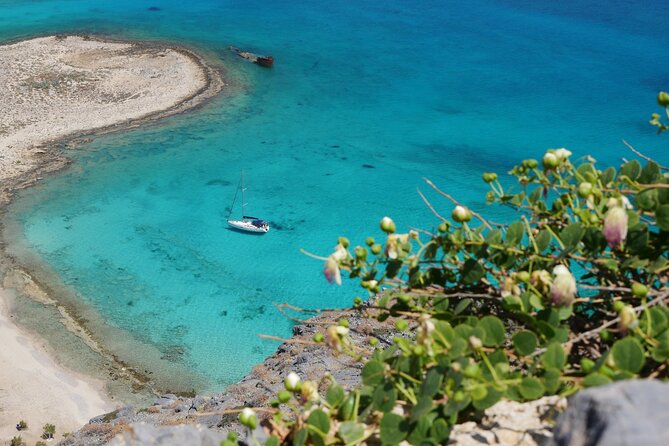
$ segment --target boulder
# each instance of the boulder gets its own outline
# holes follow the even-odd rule
[[[554,446],[626,446],[630,445],[657,446],[669,445],[669,385],[655,380],[629,380],[615,383],[600,387],[583,390],[570,399],[568,409],[558,418],[554,433]]]

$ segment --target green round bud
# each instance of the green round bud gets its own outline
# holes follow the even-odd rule
[[[412,299],[410,295],[406,294],[400,294],[397,298],[398,301],[404,304],[408,304],[411,300]]]
[[[406,320],[401,319],[396,321],[395,326],[397,330],[402,331],[406,330],[408,328],[408,324]]]
[[[392,219],[386,216],[381,220],[380,225],[381,230],[387,233],[394,233],[396,229],[395,224]]]
[[[346,237],[339,237],[338,239],[338,243],[345,248],[346,248],[349,246],[350,242]]]
[[[373,244],[370,249],[371,249],[371,252],[375,255],[379,255],[382,251],[383,247],[379,244]]]
[[[625,306],[625,304],[621,301],[615,301],[613,305],[613,309],[616,313],[620,313],[623,309]]]
[[[315,333],[313,337],[313,341],[319,343],[324,342],[324,336],[322,333],[318,332],[316,333]]]
[[[357,246],[354,251],[355,253],[356,258],[362,261],[366,260],[368,252],[364,247]]]
[[[289,391],[285,390],[280,390],[277,394],[278,399],[280,403],[285,403],[289,401],[291,397],[291,393]]]
[[[438,230],[440,233],[444,233],[448,231],[449,227],[450,226],[448,222],[443,222],[438,225]]]
[[[632,293],[635,297],[642,298],[646,297],[647,296],[649,291],[646,285],[636,282],[634,282],[631,287]]]
[[[463,402],[465,399],[465,394],[463,391],[457,390],[453,396],[453,400],[456,402]]]
[[[610,331],[606,330],[602,330],[599,334],[601,340],[605,342],[608,342],[612,340],[613,338],[613,336]]]
[[[669,106],[669,93],[662,91],[660,91],[657,98],[657,101],[660,106],[667,107]]]
[[[595,362],[588,358],[582,358],[580,361],[581,368],[584,373],[591,373],[595,366]]]
[[[362,300],[360,297],[355,297],[353,301],[354,305],[354,306],[358,306],[362,304],[363,301]]]
[[[582,198],[587,198],[592,192],[593,186],[591,183],[587,182],[583,182],[579,184],[578,189],[578,195]]]
[[[369,340],[369,344],[372,346],[375,346],[379,344],[379,340],[376,338],[372,338]]]
[[[542,162],[544,168],[547,169],[553,169],[557,167],[559,163],[559,159],[558,158],[554,153],[550,152],[549,152],[544,155]]]
[[[589,219],[590,224],[594,225],[598,223],[599,223],[600,219],[599,218],[596,214],[592,213],[594,214],[590,214]]]
[[[374,238],[370,236],[371,237],[367,237],[365,241],[366,245],[371,246],[375,243],[375,242]]]
[[[465,207],[457,205],[452,212],[451,217],[457,222],[461,223],[470,221],[472,217],[471,211],[470,211]]]
[[[497,173],[487,172],[482,175],[484,182],[489,183],[490,183],[494,181],[497,179]]]
[[[477,377],[480,369],[479,368],[478,364],[468,364],[465,368],[463,372],[463,375],[468,378],[472,378],[472,379]]]
[[[422,356],[424,353],[424,349],[422,345],[414,345],[412,349],[413,354],[417,356]]]
[[[654,113],[651,115],[651,119],[654,121],[656,121],[660,119],[660,115],[658,113]]]
[[[239,419],[242,424],[247,427],[251,430],[254,430],[257,426],[257,417],[255,413],[252,409],[248,408],[244,408],[239,415]]]
[[[338,321],[338,325],[344,327],[348,328],[349,327],[349,323],[348,319],[343,318]]]
[[[538,161],[535,159],[529,159],[527,160],[526,161],[526,165],[529,169],[533,169],[537,167],[538,165]]]
[[[526,271],[520,271],[516,276],[517,280],[520,282],[524,283],[528,283],[530,279],[530,273]]]
[[[270,400],[270,406],[274,408],[278,408],[280,406],[281,402],[277,399],[274,399]]]

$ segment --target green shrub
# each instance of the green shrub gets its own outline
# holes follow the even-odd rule
[[[11,440],[10,442],[10,446],[21,446],[25,445],[25,443],[22,438],[21,436],[14,436]]]

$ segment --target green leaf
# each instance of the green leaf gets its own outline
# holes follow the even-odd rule
[[[616,175],[616,169],[612,167],[609,167],[602,173],[601,177],[601,181],[603,186],[606,187],[611,182],[612,182]]]
[[[280,442],[279,438],[275,436],[271,436],[271,437],[267,439],[264,446],[280,446]]]
[[[546,352],[542,355],[541,360],[543,364],[546,369],[553,368],[559,370],[563,368],[566,362],[566,355],[563,348],[561,344],[557,343],[551,343],[547,348]]]
[[[526,377],[528,378],[523,378],[519,386],[519,392],[525,399],[530,400],[534,400],[539,398],[544,395],[545,390],[544,386],[540,380],[534,377]]]
[[[502,234],[500,230],[494,230],[489,232],[485,238],[485,242],[488,244],[500,244],[502,241]]]
[[[461,270],[463,284],[469,285],[474,284],[479,282],[484,275],[485,271],[483,267],[480,263],[475,260],[470,258],[465,261]]]
[[[662,363],[669,359],[669,340],[663,339],[659,341],[658,345],[651,350],[652,359],[659,363]]]
[[[363,442],[365,438],[365,430],[363,424],[351,421],[347,421],[340,424],[338,432],[338,435],[345,444],[346,445],[354,445],[359,444]]]
[[[659,198],[657,189],[646,189],[635,196],[635,202],[640,209],[651,212],[655,210],[659,205]]]
[[[593,372],[585,377],[583,384],[586,387],[592,387],[604,385],[610,383],[611,379],[604,375],[598,372]]]
[[[305,429],[301,429],[296,432],[296,433],[293,439],[293,446],[304,446],[308,437],[308,431]]]
[[[362,371],[362,376],[363,384],[373,386],[380,384],[384,379],[384,373],[385,371],[383,363],[378,361],[372,360],[365,364]]]
[[[447,422],[443,418],[439,418],[434,421],[430,430],[430,435],[436,440],[438,444],[445,444],[446,440],[449,438],[451,429]]]
[[[472,300],[468,298],[464,298],[466,299],[461,300],[456,306],[454,310],[454,315],[458,315],[465,311],[468,306],[472,303]]]
[[[546,370],[543,377],[544,381],[544,385],[548,394],[554,394],[559,389],[560,385],[560,380],[561,374],[560,370],[551,368]]]
[[[655,307],[642,311],[639,325],[642,331],[652,337],[656,337],[669,326],[669,321],[665,313],[662,309]]]
[[[637,179],[641,170],[640,164],[637,160],[633,160],[621,166],[621,174],[626,176],[633,180]]]
[[[545,229],[541,229],[535,238],[536,245],[540,253],[544,251],[550,244],[552,237],[549,231]]]
[[[642,170],[640,175],[638,181],[643,184],[652,184],[658,182],[661,178],[661,174],[659,165],[653,161],[648,161]]]
[[[520,331],[515,334],[512,339],[512,342],[516,351],[519,355],[524,356],[528,355],[534,352],[538,344],[538,340],[536,336],[533,332],[529,331]]]
[[[374,405],[379,411],[384,412],[388,412],[392,410],[394,406],[397,399],[397,391],[392,383],[388,382],[381,386],[377,386],[374,391],[372,395],[372,401]]]
[[[637,374],[642,368],[645,362],[643,347],[637,339],[630,337],[626,337],[615,342],[610,350],[617,368]]]
[[[345,397],[345,392],[343,388],[339,385],[333,384],[328,389],[326,395],[326,400],[330,406],[335,408],[339,406],[343,401]]]
[[[575,247],[581,240],[585,234],[585,230],[580,223],[572,223],[561,231],[559,236],[561,240],[564,244],[566,249],[571,249]]]
[[[486,316],[479,320],[478,326],[484,330],[485,334],[482,340],[484,345],[487,347],[497,346],[503,343],[505,339],[505,329],[501,320],[494,316]]]
[[[384,445],[397,445],[405,439],[409,430],[409,426],[407,421],[405,421],[403,417],[390,412],[384,414],[380,424],[380,432],[381,440]]]
[[[506,232],[506,244],[509,246],[514,246],[518,244],[522,239],[524,235],[525,229],[525,225],[521,222],[517,221],[510,224]]]
[[[663,231],[669,231],[669,204],[664,204],[656,208],[655,212],[655,216],[657,224]]]
[[[417,404],[412,407],[411,412],[411,417],[410,421],[414,422],[418,420],[427,414],[432,410],[434,406],[432,397],[423,396],[418,399]]]
[[[441,385],[442,381],[444,375],[440,369],[436,367],[432,367],[427,373],[421,385],[420,391],[420,395],[432,398],[437,394]]]
[[[479,410],[483,410],[488,408],[492,406],[498,402],[503,396],[503,392],[497,390],[493,388],[489,388],[487,394],[485,398],[479,400],[473,401],[472,405],[473,405],[475,409]]]
[[[330,419],[328,415],[320,409],[316,409],[311,413],[307,419],[307,425],[312,428],[311,431],[319,436],[326,436],[330,429]]]

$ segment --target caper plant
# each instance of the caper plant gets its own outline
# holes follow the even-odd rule
[[[588,156],[575,161],[569,149],[549,149],[540,160],[526,159],[512,169],[513,187],[503,185],[495,172],[483,173],[483,180],[488,184],[487,203],[515,208],[517,219],[503,223],[494,222],[468,208],[427,180],[427,184],[455,204],[449,218],[442,217],[431,203],[426,201],[438,220],[433,231],[414,230],[399,234],[391,217],[380,221],[381,239],[370,237],[354,248],[346,237],[340,237],[333,253],[324,259],[324,277],[339,285],[344,275],[356,280],[373,296],[367,303],[356,302],[361,315],[385,320],[393,316],[397,334],[389,348],[380,348],[373,336],[368,345],[353,349],[346,322],[335,324],[313,338],[339,351],[356,355],[363,362],[361,387],[346,390],[328,375],[319,382],[303,381],[292,372],[261,425],[268,435],[265,445],[395,444],[444,444],[453,425],[495,404],[503,398],[522,402],[553,394],[568,395],[583,388],[635,377],[667,378],[669,361],[669,195],[669,170],[650,159],[625,161],[621,166],[601,168]],[[245,408],[239,419],[252,430],[259,424],[254,411]]]

